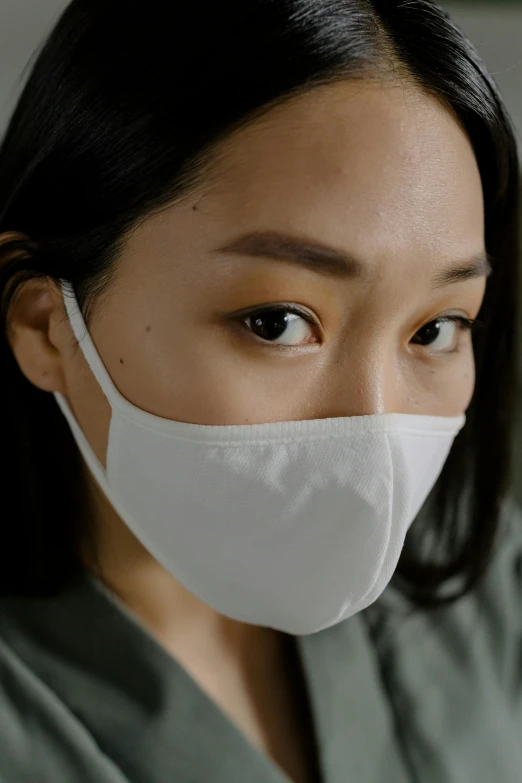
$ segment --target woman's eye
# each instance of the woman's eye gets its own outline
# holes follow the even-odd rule
[[[256,336],[267,343],[289,346],[299,346],[313,344],[321,341],[317,337],[318,325],[312,315],[292,305],[280,304],[272,306],[268,306],[240,317],[240,321]],[[454,316],[440,317],[423,326],[412,339],[411,343],[429,348],[431,352],[450,353],[458,349],[458,330],[473,330],[477,323],[463,316]]]
[[[316,342],[313,327],[315,323],[310,315],[287,306],[279,306],[272,308],[267,308],[252,313],[241,319],[255,335],[268,342],[283,345],[289,345],[293,346],[307,344]]]
[[[457,348],[458,329],[473,329],[474,322],[461,316],[446,316],[434,320],[421,328],[412,339],[412,343],[426,347],[439,352],[451,352]]]

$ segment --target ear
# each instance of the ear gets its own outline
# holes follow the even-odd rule
[[[68,325],[62,297],[56,286],[47,278],[28,280],[19,288],[9,306],[7,315],[6,336],[15,358],[23,374],[33,385],[45,391],[59,391],[65,394],[65,379],[62,358],[70,343],[71,329],[67,330]],[[17,232],[6,232],[0,235],[0,265],[7,263],[22,252],[16,248],[11,253],[7,247],[2,254],[2,247],[14,240],[28,241],[28,237]]]

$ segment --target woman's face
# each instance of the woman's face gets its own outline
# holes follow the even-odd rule
[[[184,201],[142,222],[129,237],[112,286],[93,318],[90,332],[110,374],[121,393],[135,405],[161,417],[200,424],[245,424],[390,412],[450,416],[465,412],[474,391],[474,365],[471,334],[457,319],[475,319],[480,309],[486,286],[483,199],[480,176],[470,143],[455,119],[442,104],[411,87],[359,81],[320,88],[277,109],[237,133],[223,145],[212,182]],[[36,384],[66,394],[87,436],[104,462],[110,410],[80,351],[71,351],[72,336],[58,292],[54,295],[62,317],[54,319],[50,335],[60,354],[60,378],[51,370]]]

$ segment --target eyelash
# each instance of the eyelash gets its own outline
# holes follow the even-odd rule
[[[282,312],[294,314],[302,318],[308,323],[317,328],[319,325],[315,318],[306,311],[299,308],[294,305],[285,303],[279,303],[271,305],[267,305],[257,309],[244,312],[233,319],[245,326],[251,335],[256,336],[245,324],[246,319],[272,312]],[[473,334],[477,333],[483,325],[481,321],[460,316],[447,315],[438,317],[423,325],[421,329],[435,322],[449,322],[456,323],[464,330],[469,331]],[[458,345],[454,350],[441,352],[446,355],[458,352],[459,348]],[[282,346],[274,343],[274,347],[293,348],[298,346]],[[272,344],[268,341],[262,341],[268,345]]]
[[[458,324],[462,330],[471,332],[472,335],[476,333],[480,330],[482,323],[476,319],[469,319],[463,316],[441,316],[424,325],[421,329],[435,322],[445,323],[449,322]],[[460,352],[460,346],[457,344],[455,348],[451,350],[441,351],[434,351],[433,353],[438,354],[442,356],[446,356]],[[429,352],[429,345],[425,347]]]
[[[283,302],[271,305],[267,305],[260,308],[242,312],[240,315],[233,318],[241,324],[245,324],[246,319],[273,312],[280,312],[291,313],[299,316],[308,323],[317,328],[319,327],[319,323],[317,321],[309,312],[294,305]],[[247,327],[248,331],[253,332]]]

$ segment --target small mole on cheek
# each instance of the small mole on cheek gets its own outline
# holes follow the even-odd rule
[[[197,211],[198,207],[197,204],[195,204],[192,206],[192,210],[194,211]]]
[[[120,358],[120,363],[123,364],[124,362],[122,358]]]
[[[149,332],[150,332],[151,328],[151,327],[149,324],[146,328],[146,331]]]

